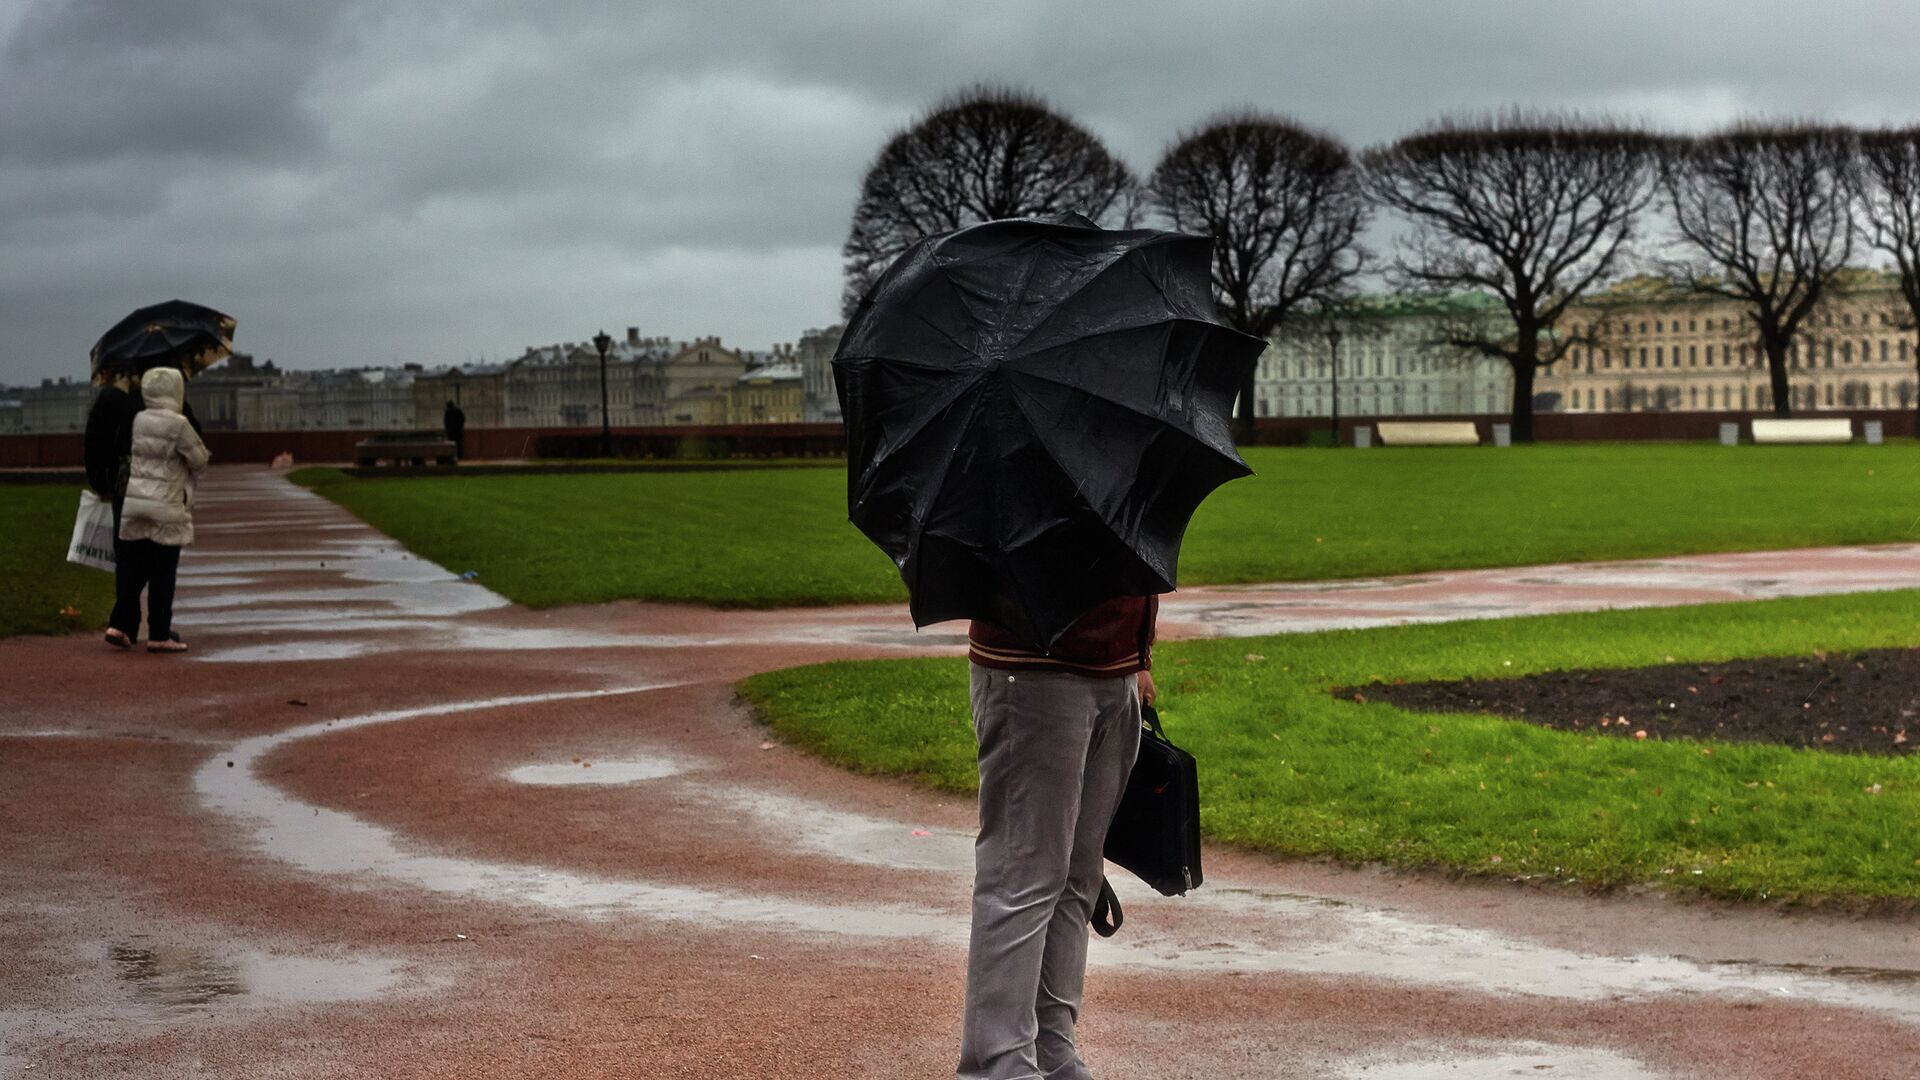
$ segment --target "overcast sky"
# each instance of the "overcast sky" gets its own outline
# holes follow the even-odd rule
[[[861,174],[887,134],[948,91],[977,80],[1007,81],[1038,92],[1094,130],[1141,172],[1178,131],[1223,108],[1248,104],[1285,113],[1366,146],[1444,113],[1519,103],[1601,109],[1675,128],[1697,128],[1764,111],[1872,123],[1920,121],[1920,5],[1910,0],[1346,0],[1249,0],[1227,3],[856,0],[700,0],[673,4],[582,0],[0,0],[0,384],[83,372],[92,340],[131,308],[179,295],[235,315],[240,348],[294,367],[511,358],[530,345],[585,338],[601,327],[762,347],[836,319],[841,245]]]

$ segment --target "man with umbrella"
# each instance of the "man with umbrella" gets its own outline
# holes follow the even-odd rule
[[[965,1080],[1089,1080],[1074,1040],[1094,898],[1100,886],[1104,840],[1139,745],[1141,698],[1151,698],[1150,654],[1158,594],[1173,590],[1180,539],[1197,504],[1219,484],[1250,472],[1232,447],[1228,424],[1236,386],[1264,344],[1218,324],[1210,294],[1209,240],[1147,230],[1109,231],[1070,214],[1058,219],[995,221],[927,239],[905,253],[875,285],[851,320],[833,366],[850,438],[849,516],[900,568],[917,625],[969,617],[970,695],[979,752],[980,820],[959,1076]]]
[[[175,300],[140,309],[128,315],[102,336],[90,352],[93,384],[100,388],[89,411],[84,438],[84,458],[89,485],[100,498],[111,501],[114,522],[116,599],[104,640],[115,648],[130,649],[137,638],[140,624],[140,597],[150,584],[154,569],[120,538],[130,464],[134,417],[145,408],[140,388],[143,374],[156,368],[173,368],[188,378],[230,354],[235,323],[231,317],[196,304]],[[182,402],[184,416],[197,435],[202,429],[190,406]]]

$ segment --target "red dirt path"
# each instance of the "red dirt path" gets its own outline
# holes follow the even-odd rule
[[[112,654],[88,638],[3,640],[0,663],[0,1077],[937,1077],[951,1075],[964,957],[944,931],[891,936],[889,919],[964,933],[964,850],[972,806],[895,783],[847,776],[764,738],[729,690],[746,673],[824,658],[952,650],[951,634],[912,635],[899,612],[867,608],[820,612],[722,613],[634,604],[540,614],[518,611],[399,554],[350,517],[258,470],[219,470],[206,488],[204,541],[184,559],[182,628],[197,649],[191,659]],[[1102,1080],[1197,1078],[1527,1075],[1593,1077],[1920,1077],[1920,919],[1733,908],[1294,864],[1214,850],[1205,895],[1170,902],[1132,892],[1119,948],[1096,948],[1082,1041]],[[681,771],[631,783],[544,787],[508,779],[512,768],[662,762]],[[626,890],[603,909],[538,898],[523,871]],[[242,780],[314,823],[311,831],[221,809]],[[433,706],[654,683],[671,688],[435,714]],[[412,707],[423,715],[290,738],[302,727]],[[224,981],[239,987],[202,1004],[176,1004],[170,990]],[[290,736],[224,774],[246,738]],[[114,948],[152,951],[158,975],[116,961]],[[392,842],[385,861],[356,869],[372,836]],[[814,848],[868,844],[866,862],[846,862]],[[809,913],[833,915],[832,928],[796,929]],[[769,914],[759,920],[727,905],[744,897]],[[1209,625],[1204,593],[1183,610]]]

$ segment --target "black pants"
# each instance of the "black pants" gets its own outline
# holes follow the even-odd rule
[[[143,591],[147,594],[148,641],[166,641],[171,633],[171,617],[181,548],[148,540],[125,540],[119,538],[119,509],[116,505],[115,522],[115,582],[116,600],[108,624],[127,635],[129,639],[137,639],[141,621],[140,599]]]

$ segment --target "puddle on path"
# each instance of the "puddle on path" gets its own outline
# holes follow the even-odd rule
[[[316,636],[254,645],[213,645],[200,648],[193,656],[200,662],[255,663],[291,660],[346,659],[400,650],[529,651],[629,648],[667,649],[840,644],[895,646],[910,649],[964,645],[964,638],[888,631],[869,627],[809,627],[719,635],[619,633],[526,627],[494,627],[394,617],[408,612],[325,613],[324,611],[264,612],[231,628],[235,632],[313,632]],[[344,634],[368,635],[393,632],[413,634],[411,641]]]
[[[1376,1058],[1348,1063],[1338,1075],[1344,1080],[1499,1080],[1511,1077],[1533,1077],[1548,1080],[1662,1080],[1665,1074],[1650,1071],[1638,1062],[1604,1049],[1567,1047],[1530,1043],[1521,1043],[1491,1051],[1439,1051],[1418,1059],[1383,1062]]]
[[[137,1001],[162,1009],[192,1009],[226,1002],[259,1005],[320,1004],[368,999],[385,993],[400,982],[400,963],[393,960],[363,957],[343,959],[278,954],[243,948],[213,952],[156,941],[140,934],[109,946],[107,954],[118,980],[128,985]]]
[[[263,1008],[318,1006],[367,1001],[407,986],[408,993],[444,987],[445,977],[419,977],[397,958],[361,956],[298,956],[235,945],[208,949],[143,935],[131,935],[107,946],[93,946],[83,981],[102,980],[101,987],[118,987],[117,991],[89,987],[76,1004],[38,1007],[0,1005],[0,1076],[30,1077],[34,1044],[60,1045],[78,1038],[109,1041],[143,1036],[156,1028],[181,1022],[198,1024]]]
[[[838,810],[819,800],[727,785],[707,784],[694,787],[689,794],[750,815],[765,842],[794,847],[839,861],[897,869],[930,870],[950,873],[966,882],[973,871],[974,834],[914,825]],[[955,895],[966,895],[962,886]]]
[[[665,758],[650,757],[638,759],[582,759],[561,763],[530,764],[515,768],[505,773],[508,779],[517,783],[532,785],[618,785],[673,776],[688,770],[688,765]]]
[[[1912,987],[1827,974],[1696,963],[1670,956],[1599,956],[1540,946],[1487,931],[1421,921],[1379,909],[1256,890],[1207,889],[1181,901],[1163,901],[1122,880],[1122,899],[1143,914],[1123,939],[1095,940],[1089,958],[1099,965],[1185,972],[1297,972],[1377,978],[1471,990],[1591,1000],[1679,991],[1759,996],[1877,1009],[1920,1023],[1920,995]],[[880,940],[914,938],[960,947],[966,942],[965,889],[956,888],[952,910],[881,904],[816,904],[742,891],[589,876],[532,864],[493,862],[424,853],[393,832],[338,811],[300,801],[266,783],[255,771],[256,762],[292,741],[357,727],[537,703],[639,694],[671,684],[456,702],[317,723],[244,740],[210,759],[195,773],[195,788],[209,809],[244,826],[260,849],[301,869],[364,887],[372,878],[484,902],[529,905],[596,918],[626,914],[711,927],[732,925]],[[710,796],[779,818],[789,839],[845,857],[861,849],[884,865],[943,869],[957,873],[958,835],[915,849],[911,830],[852,814],[818,813],[811,801],[707,786]],[[1204,940],[1182,938],[1178,904],[1201,904],[1237,916],[1235,940],[1221,940],[1218,927],[1195,930]],[[1152,909],[1164,906],[1170,917],[1156,920]]]

